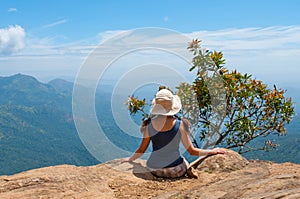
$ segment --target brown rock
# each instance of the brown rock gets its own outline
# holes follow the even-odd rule
[[[119,160],[115,160],[94,166],[84,167],[79,167],[68,165],[62,165],[43,168],[28,171],[10,176],[0,176],[0,199],[13,198],[104,198],[215,198],[300,198],[300,165],[289,163],[278,164],[264,161],[248,161],[235,152],[229,150],[227,154],[208,157],[194,170],[199,179],[192,179],[185,177],[177,179],[170,179],[156,178],[151,175],[145,167],[145,160],[139,160],[133,163],[127,163],[121,164]]]
[[[210,172],[216,171],[223,172],[229,172],[239,170],[243,168],[249,163],[247,159],[246,159],[236,152],[228,149],[225,155],[214,155],[203,160],[201,164],[198,166],[197,167],[198,170]]]

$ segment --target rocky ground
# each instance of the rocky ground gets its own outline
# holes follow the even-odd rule
[[[289,163],[278,164],[270,162],[254,160],[248,161],[238,154],[230,150],[224,155],[218,155],[212,156],[204,160],[194,171],[198,178],[192,179],[185,177],[177,179],[165,179],[153,177],[146,169],[144,160],[140,160],[133,163],[125,163],[121,164],[120,160],[116,160],[94,166],[84,167],[78,167],[70,165],[62,165],[37,169],[28,171],[10,176],[0,176],[0,198],[28,198],[32,199],[39,198],[114,198],[208,198],[212,199],[217,198],[229,199],[236,198],[300,198],[300,165]]]

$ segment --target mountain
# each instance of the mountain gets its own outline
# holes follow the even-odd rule
[[[65,80],[57,78],[58,79],[51,80],[49,83],[48,81],[48,85],[52,86],[58,93],[64,94],[68,95],[68,94],[72,93],[73,87],[73,83],[71,82],[69,82]]]
[[[61,164],[86,165],[93,165],[99,163],[87,150],[79,137],[73,120],[72,107],[72,99],[73,83],[60,79],[55,79],[47,83],[42,83],[33,77],[21,74],[17,74],[9,77],[0,77],[0,171],[0,175],[8,175],[35,168]],[[95,98],[95,107],[98,121],[105,133],[105,135],[112,143],[125,151],[129,151],[133,152],[138,146],[140,142],[139,138],[129,135],[120,129],[112,114],[111,107],[111,97],[112,89],[109,85],[98,89]],[[271,135],[270,139],[280,144],[278,150],[269,152],[255,151],[244,155],[249,159],[271,160],[275,162],[289,162],[300,163],[299,151],[300,129],[300,117],[297,115],[288,127],[288,135],[280,137]],[[120,157],[120,155],[111,151],[109,155],[113,157]],[[264,139],[258,139],[255,141],[264,143]],[[102,152],[100,144],[96,150]],[[91,130],[89,125],[86,130]],[[138,118],[132,118],[138,121]]]
[[[0,77],[0,169],[0,174],[11,174],[29,169],[53,165],[62,164],[89,165],[99,163],[86,149],[79,138],[73,121],[71,105],[72,95],[70,83],[59,80],[46,84],[42,83],[33,77],[19,74],[8,77]]]
[[[52,96],[55,91],[52,87],[46,84],[39,83],[34,77],[19,74],[8,77],[0,77],[0,94],[1,92],[0,104],[20,104],[29,106],[34,105],[42,105],[46,100],[50,106],[53,101],[53,97],[55,97],[54,101],[59,96]],[[52,99],[50,102],[49,99]]]
[[[0,176],[0,198],[4,199],[17,198],[79,198],[122,198],[126,199],[137,198],[209,198],[214,199],[221,198],[225,199],[240,198],[254,199],[259,198],[300,198],[300,164],[285,163],[281,164],[265,161],[249,161],[233,151],[227,150],[227,154],[211,156],[207,158],[193,170],[198,179],[185,177],[174,179],[170,179],[156,178],[146,169],[144,160],[137,160],[132,163],[125,163],[121,164],[119,159],[110,161],[105,163],[86,167],[78,167],[70,165],[62,165],[43,168],[28,171],[10,176]]]
[[[300,164],[300,155],[299,151],[300,149],[299,145],[300,141],[300,131],[291,131],[293,130],[289,131],[287,135],[281,136],[275,135],[271,135],[266,138],[259,138],[255,140],[251,141],[254,143],[256,142],[256,143],[260,142],[260,147],[266,140],[270,140],[274,143],[278,144],[278,148],[271,150],[267,152],[263,151],[253,151],[243,154],[246,158],[251,159],[256,159],[272,161],[279,163],[287,162],[291,162],[295,163]]]

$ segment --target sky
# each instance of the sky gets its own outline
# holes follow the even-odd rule
[[[57,77],[69,80],[74,80],[82,67],[95,49],[104,42],[117,35],[138,29],[149,28],[166,29],[183,35],[191,40],[197,38],[202,40],[203,48],[211,50],[222,51],[226,60],[226,67],[250,74],[270,84],[278,84],[284,87],[299,87],[300,61],[300,0],[253,0],[249,1],[231,0],[216,0],[212,1],[194,0],[181,1],[177,0],[154,0],[150,1],[140,0],[123,1],[119,0],[0,0],[0,76],[5,76],[22,73],[34,76],[41,81],[46,82]],[[161,37],[146,31],[145,37],[149,41],[162,41]],[[122,42],[127,46],[133,44],[126,40],[119,40],[112,44],[115,47],[110,50],[116,50],[116,46]],[[130,68],[130,58],[120,63]],[[155,61],[166,58],[162,57]],[[170,61],[170,65],[175,64]],[[172,45],[169,43],[164,46]]]

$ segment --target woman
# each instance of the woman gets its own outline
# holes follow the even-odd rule
[[[224,154],[226,149],[216,148],[207,150],[196,148],[191,143],[189,136],[189,122],[176,117],[174,116],[181,110],[181,103],[180,99],[177,95],[173,95],[168,89],[161,89],[156,95],[152,102],[152,106],[150,112],[154,117],[150,120],[144,121],[141,128],[141,132],[143,133],[143,138],[139,147],[132,156],[123,160],[123,162],[131,162],[142,156],[152,141],[152,152],[146,164],[149,169],[150,169],[151,173],[158,177],[180,177],[186,174],[188,165],[187,161],[182,157],[179,151],[180,140],[188,152],[194,156],[203,156],[217,154]]]

